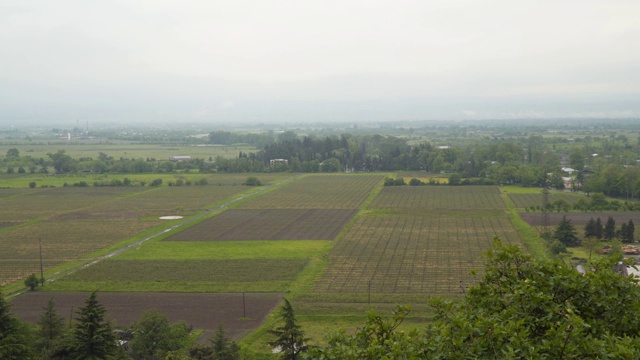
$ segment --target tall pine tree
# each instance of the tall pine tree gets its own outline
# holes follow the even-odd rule
[[[609,216],[603,230],[603,235],[604,239],[609,241],[613,239],[615,237],[616,231],[616,226],[615,221],[613,217]]]
[[[555,238],[567,246],[572,246],[579,245],[579,239],[576,232],[575,227],[572,225],[570,220],[564,215],[562,219],[557,227],[554,234]]]
[[[105,320],[106,308],[97,301],[97,291],[94,291],[85,301],[85,306],[80,308],[78,312],[79,317],[73,331],[73,337],[71,345],[71,353],[73,359],[105,359],[115,354],[117,349],[116,342],[110,323]]]
[[[275,341],[269,343],[269,345],[280,349],[283,359],[297,360],[299,353],[306,349],[305,342],[309,340],[304,337],[304,333],[296,320],[293,308],[287,299],[283,299],[284,303],[277,313],[278,318],[284,322],[284,324],[268,332],[277,337]]]

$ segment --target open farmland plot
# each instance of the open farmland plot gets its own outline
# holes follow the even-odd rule
[[[509,197],[518,208],[529,208],[533,207],[542,206],[543,197],[541,192],[537,193],[515,193],[509,192],[508,195]],[[551,203],[560,199],[565,200],[568,204],[572,205],[580,199],[585,197],[584,195],[572,193],[566,193],[552,192],[549,197],[549,202]]]
[[[369,195],[374,186],[382,180],[383,175],[356,174],[333,175],[314,175],[306,176],[258,198],[244,204],[241,208],[246,209],[358,209]]]
[[[499,209],[504,209],[505,205],[499,195],[500,193],[498,188],[493,186],[390,186],[384,188],[371,204],[369,208],[405,208],[428,209],[457,209],[462,210]]]
[[[345,224],[355,215],[356,210],[294,209],[264,210],[235,209],[227,211],[168,238],[166,241],[195,241],[228,240],[333,240],[342,229]]]
[[[182,215],[202,211],[214,204],[240,192],[248,190],[248,188],[243,186],[185,186],[177,187],[161,187],[127,198],[93,207],[92,210],[99,211],[112,211],[116,212],[124,210],[131,210],[140,211],[144,214],[169,215]]]
[[[90,266],[48,286],[48,288],[56,290],[69,290],[79,288],[86,290],[99,288],[108,291],[169,291],[198,292],[207,291],[218,292],[222,291],[229,292],[257,291],[264,292],[279,292],[285,290],[307,263],[307,259],[255,259],[181,260],[122,260],[112,259]]]
[[[117,326],[129,326],[134,321],[139,320],[142,314],[149,309],[156,309],[165,314],[170,322],[185,321],[196,329],[217,330],[218,326],[223,324],[227,335],[237,340],[258,327],[263,323],[268,313],[275,308],[281,299],[280,294],[250,293],[213,294],[197,293],[115,293],[99,292],[98,299],[107,309],[106,318],[114,321]],[[84,301],[89,295],[88,293],[72,292],[30,292],[16,298],[12,304],[12,312],[21,320],[34,324],[38,322],[48,301],[53,298],[56,304],[58,312],[66,317],[80,307],[85,305]]]
[[[385,187],[371,204],[368,211],[361,214],[345,234],[335,244],[329,255],[329,267],[314,285],[313,290],[317,293],[332,293],[361,294],[369,292],[379,294],[457,294],[475,281],[470,271],[482,269],[481,252],[490,249],[492,237],[498,236],[505,242],[514,244],[522,242],[510,220],[498,188],[486,186],[467,186],[407,187]]]
[[[38,240],[42,240],[44,263],[46,268],[82,258],[93,252],[132,237],[141,232],[162,224],[162,220],[157,219],[161,215],[191,215],[218,201],[247,189],[243,186],[195,186],[191,187],[106,187],[29,189],[30,191],[0,199],[2,207],[0,214],[4,219],[0,232],[0,284],[5,284],[23,278],[39,269],[39,245]]]
[[[482,268],[481,252],[490,249],[492,237],[497,236],[509,243],[520,243],[519,237],[506,215],[498,211],[485,211],[481,212],[423,212],[419,217],[414,214],[396,216],[389,214],[363,217],[336,243],[330,254],[328,269],[314,287],[315,292],[344,293],[366,293],[370,287],[372,293],[405,294],[448,294],[459,293],[462,286],[471,285],[474,281],[471,270],[478,270]]]
[[[107,188],[95,188],[91,187],[83,188],[78,188],[66,187],[62,188],[30,189],[25,192],[19,192],[18,195],[6,197],[0,197],[0,213],[3,221],[22,222],[34,220],[40,218],[46,218],[54,215],[73,211],[107,202],[113,201],[120,197],[129,195],[148,190],[148,188],[127,187]],[[0,192],[9,191],[14,192],[9,189],[2,189]]]

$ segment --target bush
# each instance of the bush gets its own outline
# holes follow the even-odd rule
[[[261,183],[257,177],[248,177],[243,185],[250,186],[259,186],[263,185]]]
[[[162,185],[163,182],[162,179],[154,179],[149,185],[149,186],[153,186],[154,187]]]
[[[423,184],[420,180],[416,178],[412,178],[409,183],[409,185],[414,186],[419,186]]]

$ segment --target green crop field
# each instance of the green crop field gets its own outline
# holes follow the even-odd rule
[[[190,182],[194,184],[204,180],[210,185],[226,186],[229,185],[242,185],[248,177],[253,176],[257,177],[263,184],[267,184],[278,179],[283,179],[288,176],[284,174],[216,174],[183,173],[117,174],[71,174],[67,175],[31,174],[0,174],[0,189],[6,190],[10,189],[29,188],[29,184],[33,182],[37,188],[61,187],[72,186],[83,182],[90,186],[94,186],[95,183],[108,185],[114,181],[118,181],[122,182],[125,178],[130,180],[133,185],[140,186],[144,184],[150,184],[153,180],[160,179],[163,183],[167,185],[176,183],[180,180],[185,183]]]
[[[172,291],[197,292],[279,292],[285,290],[307,263],[307,259],[233,259],[199,260],[195,259],[181,260],[123,260],[115,259],[98,263],[68,276],[64,281],[55,282],[49,287],[54,290],[76,290],[99,289],[103,291]]]
[[[251,209],[358,209],[365,200],[369,196],[375,185],[379,183],[384,177],[379,174],[355,174],[351,175],[309,175],[243,205],[242,208]]]
[[[390,187],[385,187],[371,204],[370,208],[405,208],[428,209],[452,209],[459,210],[502,209],[506,207],[499,195],[499,188],[492,186],[392,186]]]
[[[164,146],[155,144],[142,144],[119,142],[103,140],[91,141],[73,141],[54,141],[40,142],[18,141],[5,141],[0,144],[0,154],[4,154],[10,149],[15,148],[19,150],[21,156],[30,156],[37,159],[41,158],[48,159],[48,153],[54,153],[60,150],[64,149],[66,153],[74,158],[90,158],[97,159],[101,152],[117,159],[122,158],[139,159],[154,158],[158,160],[168,160],[172,156],[190,156],[194,158],[208,159],[210,157],[214,158],[218,156],[226,158],[236,158],[240,152],[255,152],[257,148],[241,145],[223,146],[219,145],[211,146],[184,145],[180,146],[168,145]]]

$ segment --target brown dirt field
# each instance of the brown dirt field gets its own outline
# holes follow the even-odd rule
[[[245,293],[245,310],[243,310],[243,293],[208,294],[204,293],[108,293],[98,293],[98,301],[107,308],[107,317],[118,326],[127,326],[140,318],[143,312],[149,309],[156,309],[166,314],[170,322],[185,321],[196,329],[203,329],[208,330],[198,341],[207,340],[219,325],[223,325],[228,335],[237,341],[262,324],[267,316],[278,304],[281,298],[281,294],[267,293]],[[84,306],[84,301],[90,293],[76,292],[29,292],[11,300],[11,311],[20,320],[31,323],[37,323],[49,299],[53,298],[57,305],[58,313],[69,321],[70,314],[76,312],[79,307]]]
[[[358,210],[301,209],[276,209],[266,210],[232,209],[166,239],[165,241],[214,241],[237,240],[332,240],[337,236],[344,226],[355,214]]]
[[[623,222],[626,223],[631,219],[636,224],[640,224],[640,213],[634,212],[591,212],[587,213],[549,213],[549,225],[555,226],[560,223],[562,217],[566,215],[571,221],[572,225],[583,226],[592,218],[596,220],[599,216],[603,225],[604,225],[608,217],[612,216],[616,222],[616,226],[620,226]],[[542,226],[542,212],[537,212],[535,213],[529,213],[521,214],[522,218],[530,225],[535,226]]]

